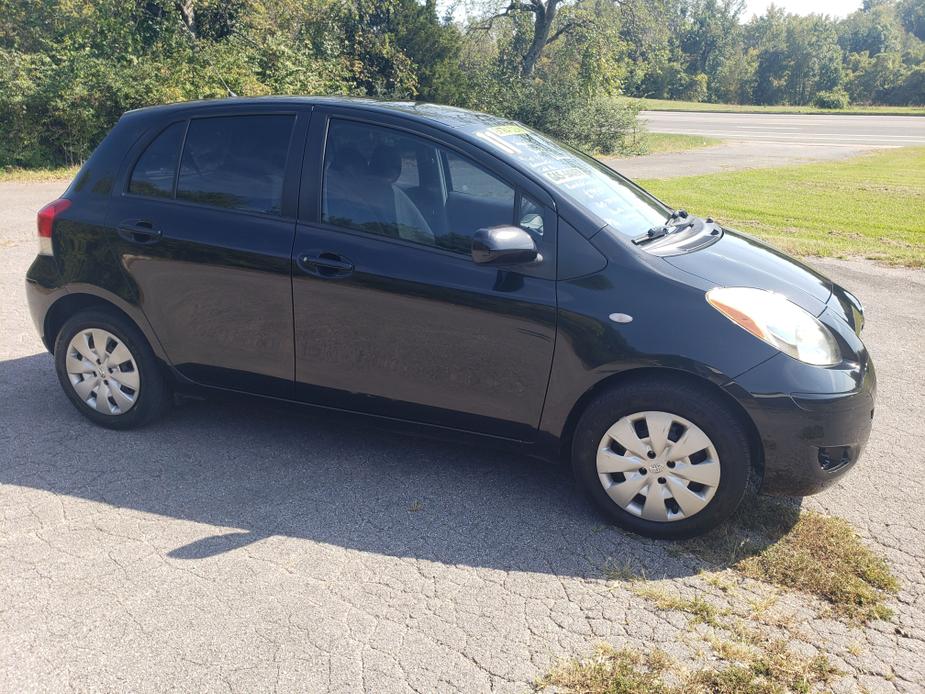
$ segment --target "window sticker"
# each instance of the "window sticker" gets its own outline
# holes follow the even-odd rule
[[[588,175],[580,169],[576,167],[569,167],[565,168],[554,169],[540,173],[546,178],[555,184],[562,185],[588,177]]]
[[[501,137],[515,135],[522,135],[528,132],[524,126],[514,123],[508,124],[489,128],[485,131]]]

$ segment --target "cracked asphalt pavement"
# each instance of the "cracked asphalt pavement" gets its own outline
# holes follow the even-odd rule
[[[189,403],[146,430],[121,433],[93,427],[66,401],[27,314],[22,279],[35,251],[34,212],[61,190],[60,184],[0,184],[0,495],[0,691],[110,690],[465,692],[524,691],[557,660],[587,655],[599,642],[639,649],[661,648],[684,663],[697,659],[699,637],[683,614],[659,610],[613,578],[607,567],[626,564],[676,591],[732,601],[697,575],[706,565],[667,543],[648,541],[606,526],[576,491],[566,471],[521,457],[391,433],[359,421],[337,420],[251,400]],[[902,582],[893,620],[859,628],[819,616],[819,606],[807,596],[782,595],[781,605],[797,617],[795,642],[804,650],[827,652],[844,674],[833,686],[838,691],[925,691],[925,428],[925,273],[857,262],[813,261],[860,297],[869,311],[865,338],[878,365],[879,397],[871,442],[860,466],[837,486],[803,504],[850,520],[869,544],[886,556]],[[740,601],[768,589],[749,585]]]

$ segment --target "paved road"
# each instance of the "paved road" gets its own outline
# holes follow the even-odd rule
[[[147,430],[119,433],[95,428],[77,414],[59,390],[50,356],[43,352],[27,314],[21,280],[34,252],[32,216],[56,187],[0,185],[0,537],[0,691],[125,690],[408,692],[521,692],[557,659],[587,654],[601,641],[647,652],[656,645],[684,662],[696,662],[705,638],[680,613],[660,611],[608,577],[607,566],[628,565],[677,594],[696,594],[751,615],[752,601],[767,600],[766,590],[750,583],[726,595],[697,575],[704,562],[605,526],[583,501],[564,472],[519,457],[391,434],[360,423],[339,423],[255,401],[191,403]],[[847,518],[890,560],[904,581],[894,620],[860,630],[813,615],[809,599],[784,595],[773,609],[796,616],[798,635],[786,635],[807,653],[819,645],[847,675],[834,686],[837,691],[920,691],[925,678],[925,481],[925,377],[925,312],[925,273],[884,269],[867,264],[826,262],[819,265],[859,294],[870,310],[866,338],[877,360],[881,392],[872,439],[862,467],[833,489],[803,503]]]
[[[642,113],[642,117],[650,131],[662,133],[678,133],[702,135],[725,139],[745,140],[756,142],[795,144],[803,146],[838,145],[853,147],[860,145],[885,147],[925,145],[925,117],[887,116],[710,113],[647,111]]]
[[[651,132],[703,135],[724,140],[721,145],[685,152],[624,159],[608,157],[608,163],[632,178],[667,178],[755,168],[763,168],[841,159],[881,149],[905,146],[925,146],[925,117],[699,113],[647,111],[640,115]]]

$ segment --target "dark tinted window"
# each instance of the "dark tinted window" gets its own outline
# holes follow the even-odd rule
[[[329,224],[410,241],[466,254],[471,251],[471,238],[480,227],[514,223],[514,189],[457,153],[444,150],[427,140],[386,128],[351,122],[331,120],[325,152],[322,206],[322,221]]]
[[[437,244],[434,218],[427,219],[421,208],[428,208],[422,197],[417,161],[418,151],[429,146],[419,139],[397,131],[356,123],[335,120],[331,122],[325,152],[322,217],[323,222],[352,229],[416,242],[432,246]]]
[[[294,117],[284,115],[250,116],[205,118],[191,120],[183,151],[177,188],[177,198],[219,207],[273,214],[281,213],[283,181]]]
[[[172,124],[150,143],[135,165],[129,184],[129,193],[154,197],[172,197],[174,181],[181,144],[186,122]]]
[[[400,175],[395,184],[404,189],[414,188],[420,185],[420,176],[418,166],[417,156],[418,152],[415,150],[411,150],[402,153],[402,169]]]

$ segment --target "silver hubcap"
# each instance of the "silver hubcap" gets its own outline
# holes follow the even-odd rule
[[[610,427],[601,440],[597,454],[597,470],[602,485],[612,500],[624,510],[649,521],[668,522],[689,518],[704,509],[712,499],[719,485],[721,468],[715,447],[705,433],[693,423],[679,416],[659,411],[645,411],[623,417]]]
[[[136,404],[140,387],[139,373],[135,359],[125,344],[113,334],[103,329],[92,328],[82,330],[73,337],[68,346],[66,360],[66,371],[73,388],[82,401],[99,412],[108,415],[122,415]]]

